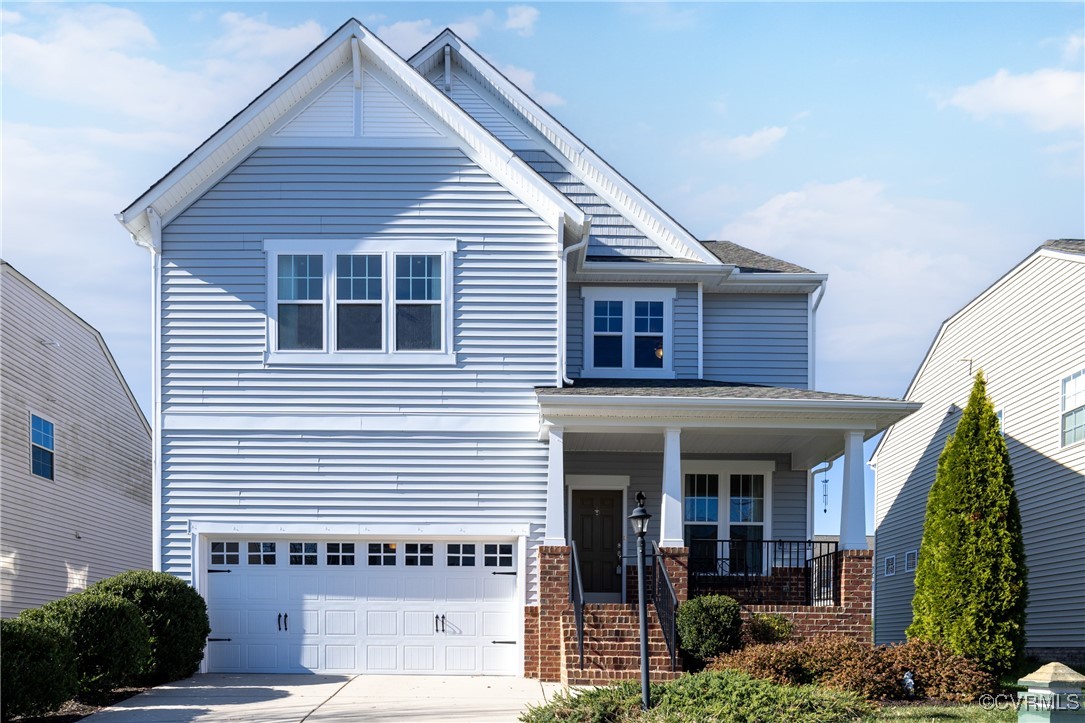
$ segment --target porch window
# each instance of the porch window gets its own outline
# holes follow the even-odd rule
[[[765,476],[758,474],[731,474],[729,479],[730,489],[729,515],[731,544],[730,557],[730,568],[732,573],[760,573],[763,566],[764,516]]]
[[[719,474],[685,474],[684,515],[684,543],[689,548],[691,560],[696,560],[704,572],[715,568],[719,515]]]
[[[1085,368],[1064,378],[1061,383],[1061,441],[1063,447],[1085,440]]]
[[[675,289],[638,288],[589,287],[582,290],[584,302],[584,361],[583,372],[584,376],[630,378],[674,378],[672,358],[671,360],[673,304],[676,293]]]

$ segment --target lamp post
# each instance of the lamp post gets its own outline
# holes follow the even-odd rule
[[[651,515],[644,508],[645,497],[643,492],[638,492],[636,496],[637,506],[629,517],[630,522],[637,539],[638,606],[639,610],[640,646],[642,697],[642,709],[646,711],[650,706],[648,646],[647,605],[645,575],[645,537]]]

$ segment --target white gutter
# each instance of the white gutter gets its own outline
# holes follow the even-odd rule
[[[592,220],[592,216],[585,216],[584,222],[582,226],[583,232],[581,240],[571,246],[562,249],[558,255],[558,282],[559,288],[558,303],[558,372],[559,378],[556,386],[560,388],[562,384],[573,385],[574,381],[567,377],[567,297],[568,293],[567,284],[567,271],[568,259],[572,253],[586,246],[590,239],[590,233]],[[559,247],[564,247],[564,213],[559,218]]]
[[[810,298],[808,320],[808,389],[816,389],[816,312],[823,298],[828,280],[827,276],[815,291],[810,293]],[[817,298],[813,299],[816,291]]]
[[[162,516],[161,454],[162,440],[161,384],[160,304],[161,300],[160,286],[161,278],[161,241],[162,227],[161,218],[152,205],[146,209],[149,225],[150,237],[148,241],[132,232],[131,237],[136,245],[146,249],[150,253],[151,279],[151,344],[152,368],[151,372],[152,390],[151,408],[152,464],[152,570],[162,571]],[[117,221],[125,225],[123,214],[116,214]]]

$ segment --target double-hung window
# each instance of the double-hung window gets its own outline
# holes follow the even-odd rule
[[[673,303],[677,292],[672,288],[641,288],[587,287],[581,290],[584,303],[584,362],[583,375],[589,377],[674,378],[671,350],[673,346]]]
[[[1066,377],[1061,380],[1060,408],[1061,414],[1060,424],[1061,442],[1063,447],[1085,440],[1085,368]]]
[[[717,574],[746,574],[763,572],[768,566],[765,540],[771,539],[771,485],[773,462],[737,461],[690,461],[683,464],[684,528],[684,541],[690,552],[690,569],[695,572]]]
[[[268,363],[379,364],[454,364],[452,325],[452,268],[456,243],[453,239],[416,240],[364,239],[352,241],[264,241],[268,268]]]
[[[31,456],[31,471],[33,475],[51,480],[55,480],[55,448],[54,423],[32,414],[30,418]]]

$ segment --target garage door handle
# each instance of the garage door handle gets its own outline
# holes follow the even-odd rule
[[[278,616],[277,624],[277,628],[280,632],[282,629],[282,615],[281,612]]]
[[[218,569],[210,569],[207,571],[209,574],[214,573],[229,573],[232,571],[229,569],[220,570]]]
[[[490,644],[505,644],[514,645],[518,642],[514,640],[493,640]]]
[[[208,643],[209,642],[230,642],[233,640],[230,638],[207,638]]]
[[[443,613],[440,617],[441,625],[441,631],[442,633],[446,632],[446,623],[445,616]]]
[[[288,614],[283,614],[283,627],[284,631],[288,631]]]
[[[513,571],[505,572],[494,571],[490,574],[495,575],[508,575],[515,576],[517,573]]]
[[[440,616],[435,614],[435,632],[440,632],[439,624],[440,622]]]

